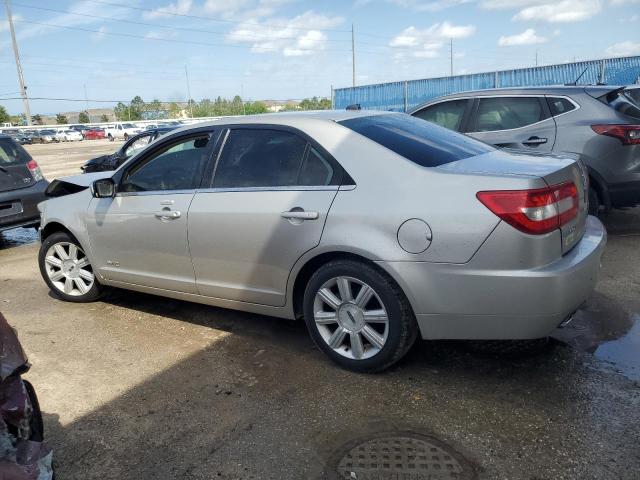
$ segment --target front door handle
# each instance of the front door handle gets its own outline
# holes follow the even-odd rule
[[[528,140],[521,142],[525,145],[533,146],[547,143],[547,138],[541,138],[536,136],[531,136]]]
[[[154,217],[164,220],[169,220],[176,219],[181,217],[181,212],[179,211],[163,210],[164,211],[156,212]]]
[[[281,217],[285,219],[292,220],[315,220],[319,218],[319,213],[314,211],[294,210],[289,211],[281,212]]]

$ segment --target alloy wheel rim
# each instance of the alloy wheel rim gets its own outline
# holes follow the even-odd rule
[[[350,359],[359,360],[370,358],[379,353],[385,346],[389,331],[389,321],[386,309],[380,298],[373,288],[364,282],[355,278],[346,276],[339,276],[331,279],[324,283],[317,292],[314,299],[314,318],[317,329],[325,343],[337,353]]]
[[[95,277],[89,260],[83,250],[73,243],[67,242],[60,242],[53,245],[48,249],[44,260],[46,273],[49,279],[57,290],[71,296],[80,296],[85,294],[91,290],[95,281]]]

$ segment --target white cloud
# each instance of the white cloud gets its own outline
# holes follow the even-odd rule
[[[448,22],[434,24],[426,29],[421,30],[412,26],[407,28],[397,35],[390,41],[389,46],[394,48],[408,50],[410,51],[401,51],[396,54],[396,58],[402,58],[409,55],[419,58],[434,58],[438,56],[445,42],[451,39],[459,39],[469,37],[475,33],[476,27],[472,25],[460,26],[454,25]]]
[[[640,55],[640,43],[629,41],[624,41],[611,46],[606,49],[606,54],[608,55],[617,57],[626,56]]]
[[[530,28],[522,32],[522,33],[510,36],[501,36],[498,41],[498,46],[513,46],[530,45],[544,43],[548,40],[544,37],[538,36],[535,30]]]
[[[640,0],[610,0],[611,5],[617,6],[631,4],[640,4]]]
[[[149,19],[153,19],[157,18],[170,17],[176,14],[179,15],[185,15],[190,13],[193,6],[193,0],[176,0],[176,2],[167,5],[162,7],[157,8],[150,12],[144,12],[143,17]]]
[[[95,40],[100,40],[104,39],[108,30],[105,26],[101,26],[98,30],[98,32],[93,34],[92,37]]]
[[[300,56],[312,54],[325,48],[327,41],[327,36],[320,30],[333,28],[343,23],[344,19],[340,17],[331,17],[309,11],[290,19],[283,19],[273,18],[259,22],[253,19],[237,26],[226,36],[226,40],[233,43],[243,43],[251,45],[251,50],[256,53],[275,53],[280,52],[285,56]]]
[[[422,12],[434,12],[461,5],[475,2],[477,0],[388,0],[392,3],[401,7],[408,8],[415,11]],[[360,4],[369,2],[369,0],[359,0]]]
[[[558,2],[548,2],[534,5],[524,8],[513,17],[514,20],[529,21],[545,21],[554,23],[565,22],[574,22],[586,20],[599,13],[602,9],[602,0],[562,0]]]

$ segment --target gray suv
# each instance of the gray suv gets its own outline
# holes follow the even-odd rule
[[[640,106],[626,87],[606,86],[552,86],[485,90],[455,94],[431,100],[409,112],[414,116],[440,125],[502,148],[508,148],[544,154],[554,153],[569,154],[581,159],[588,168],[590,182],[589,201],[591,215],[602,209],[629,207],[640,204]]]

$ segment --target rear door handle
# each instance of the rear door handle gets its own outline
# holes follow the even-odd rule
[[[547,143],[547,138],[541,138],[536,136],[532,136],[534,137],[530,137],[528,140],[521,142],[525,145],[536,145],[543,144]]]
[[[281,213],[281,217],[290,220],[315,220],[319,218],[319,213],[314,211],[297,211],[286,211]]]
[[[155,213],[155,217],[161,219],[168,219],[166,220],[176,219],[181,217],[181,213],[182,212],[178,211],[162,210],[164,211],[157,212]]]

